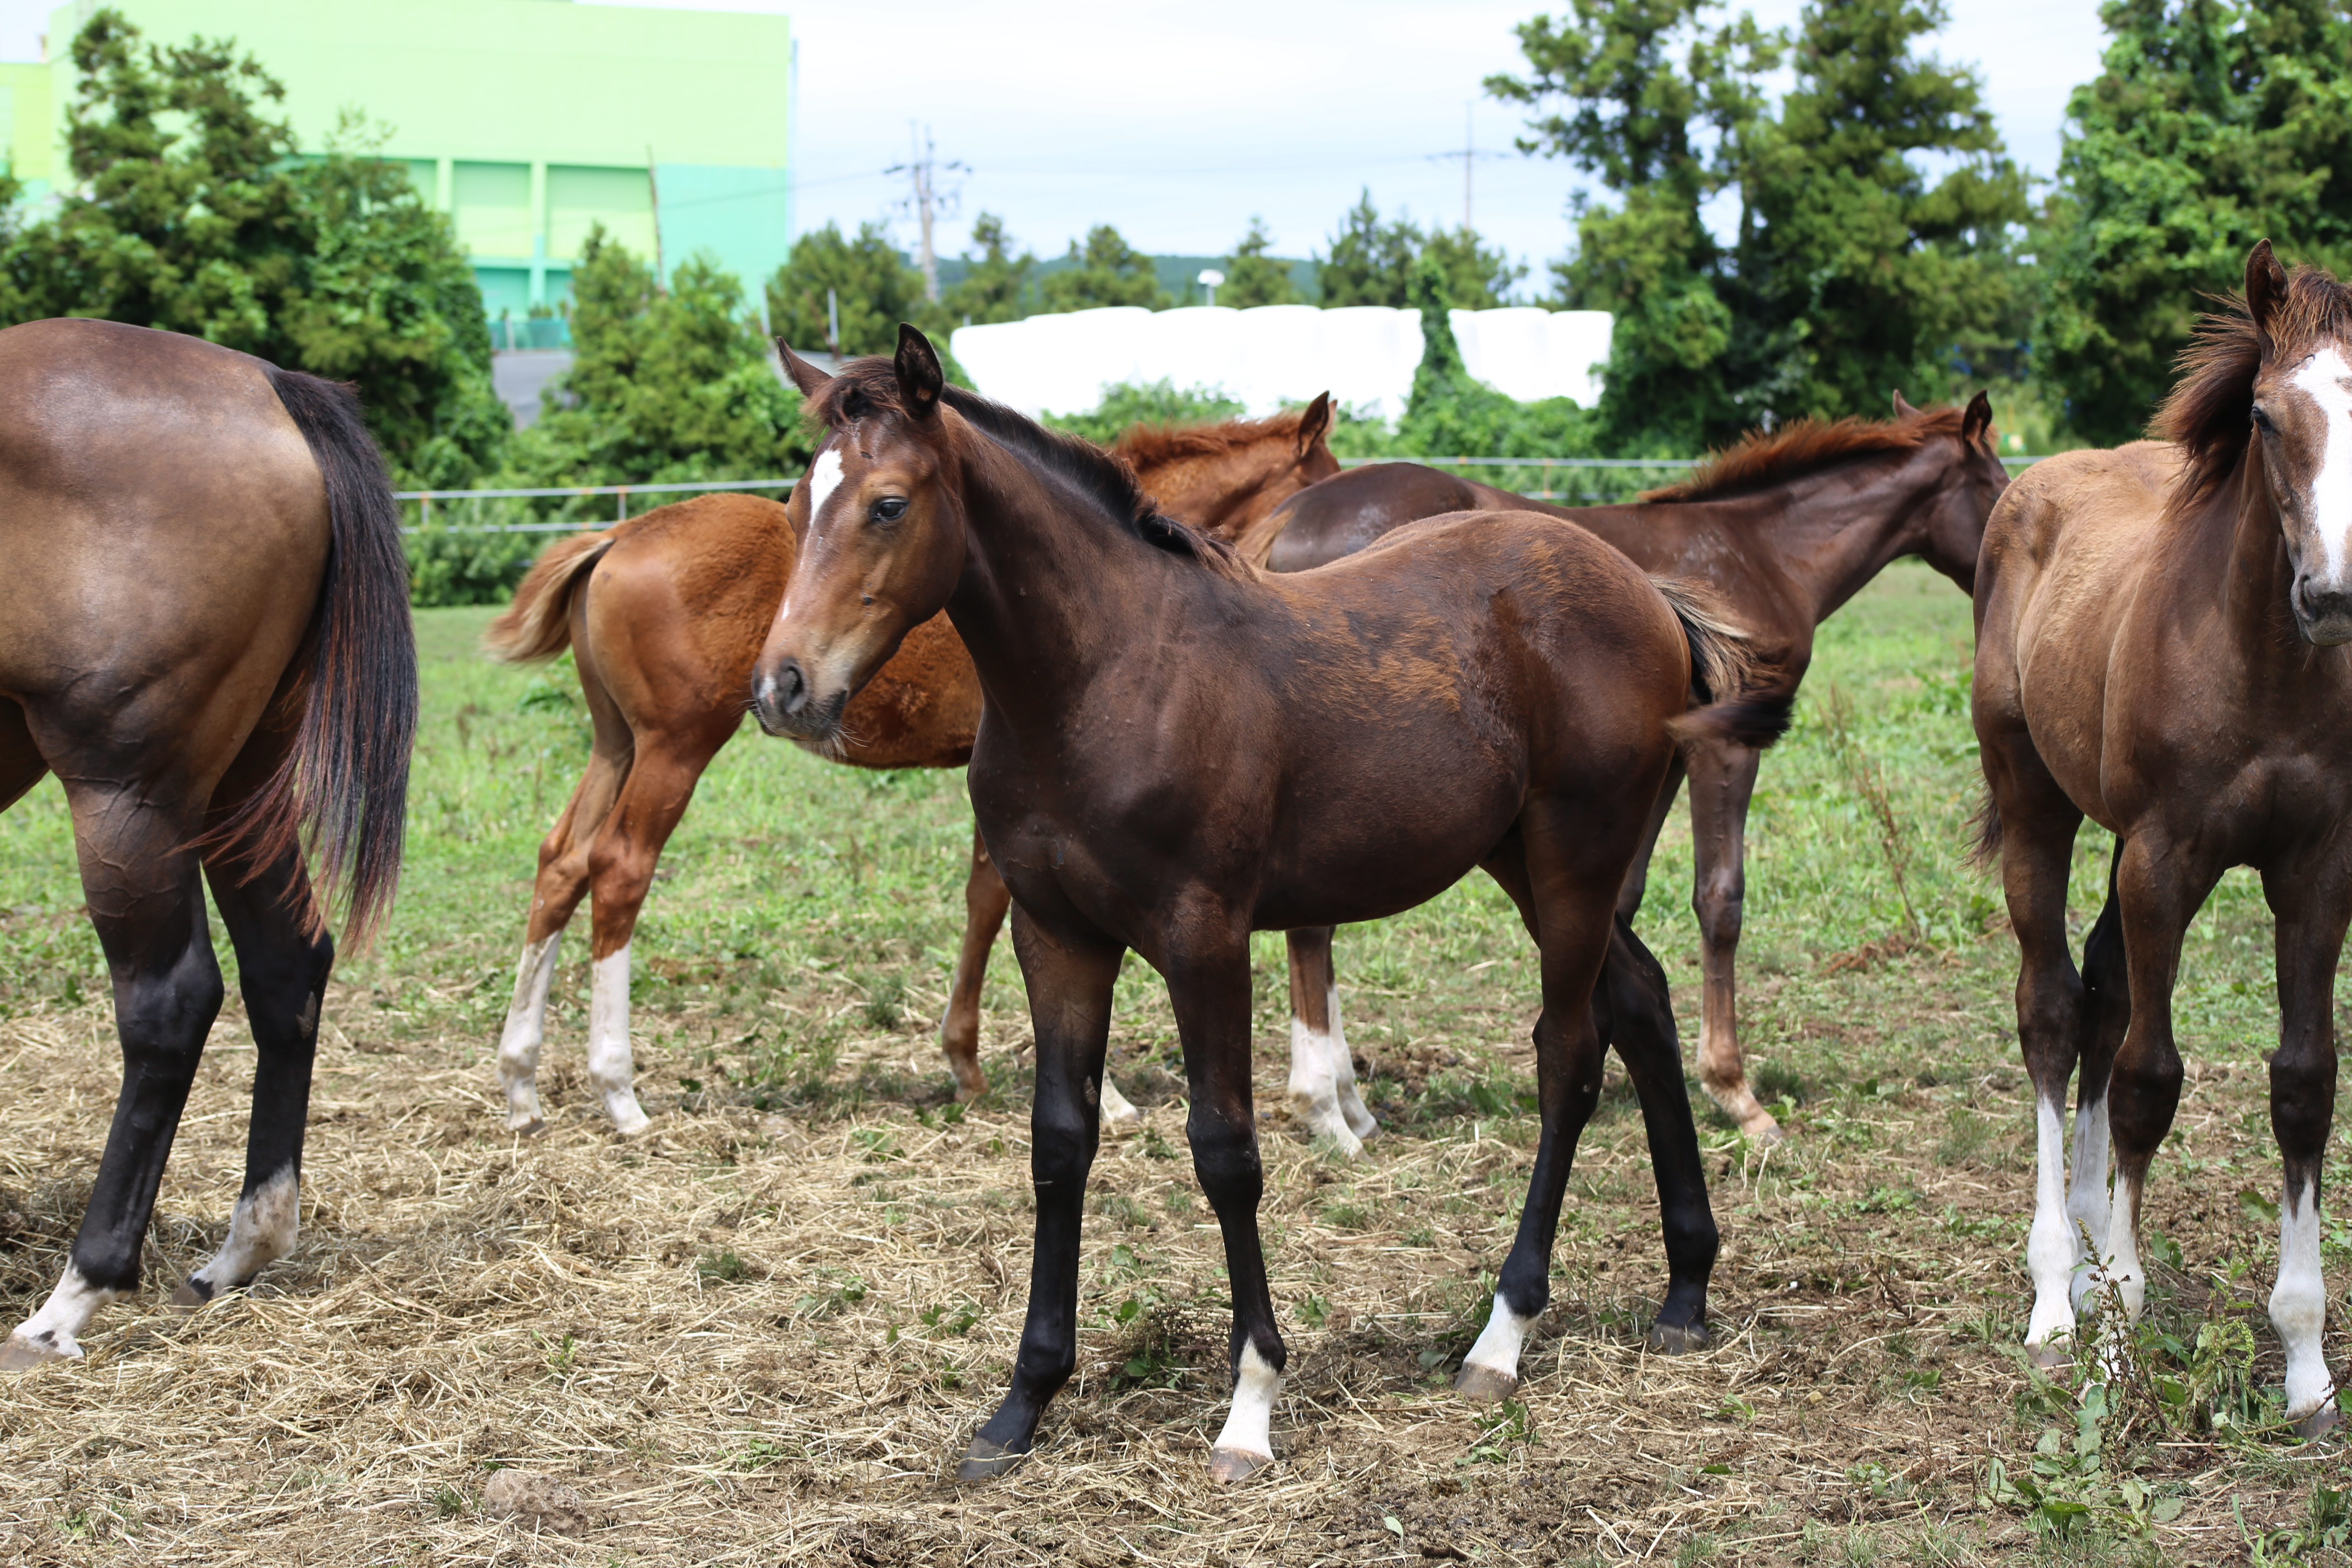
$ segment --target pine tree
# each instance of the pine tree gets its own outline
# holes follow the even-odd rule
[[[1218,302],[1238,309],[1299,302],[1301,297],[1293,281],[1290,265],[1265,254],[1273,242],[1262,217],[1252,216],[1247,233],[1222,266],[1226,279],[1218,291]]]
[[[1060,312],[1106,306],[1139,306],[1154,310],[1167,309],[1174,302],[1160,284],[1150,257],[1131,247],[1113,226],[1102,225],[1090,230],[1082,247],[1073,240],[1065,259],[1069,265],[1043,276],[1040,290],[1045,310]]]
[[[2342,274],[2352,265],[2352,19],[2328,0],[2114,0],[2100,12],[2111,38],[2098,79],[2076,89],[2070,100],[2056,193],[2035,242],[2048,292],[2035,342],[2038,369],[2064,394],[2066,423],[2084,438],[2109,444],[2136,437],[2170,383],[2172,363],[2210,295],[2236,290],[2252,244],[2268,237],[2290,262],[2316,262]]]

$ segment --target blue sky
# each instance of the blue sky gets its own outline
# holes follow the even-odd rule
[[[914,123],[929,126],[940,159],[964,162],[958,210],[940,229],[942,251],[955,253],[979,211],[1002,214],[1018,241],[1050,255],[1097,222],[1113,222],[1138,247],[1159,253],[1222,253],[1261,215],[1284,254],[1318,247],[1363,186],[1384,209],[1457,224],[1464,206],[1462,159],[1442,157],[1469,141],[1485,153],[1473,167],[1475,223],[1535,270],[1567,247],[1564,207],[1579,178],[1567,165],[1510,152],[1522,113],[1479,93],[1485,75],[1520,68],[1513,26],[1547,7],[1528,0],[1192,0],[1181,5],[866,0],[701,0],[693,8],[784,12],[801,40],[798,126],[801,226],[886,218],[910,249],[915,227],[894,205],[904,185],[881,171],[905,159]],[[1947,59],[1976,64],[2011,151],[2034,173],[2053,172],[2067,92],[2095,73],[2103,40],[2094,0],[1970,0],[1933,47]],[[35,58],[47,5],[0,0],[0,58]],[[1794,22],[1800,0],[1764,0],[1748,7],[1769,26]]]

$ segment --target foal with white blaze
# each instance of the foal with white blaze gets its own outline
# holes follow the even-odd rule
[[[2326,1312],[2317,1207],[2336,1077],[2333,986],[2352,905],[2352,290],[2312,268],[2288,278],[2263,241],[2248,258],[2244,310],[2204,321],[2158,422],[2168,441],[2052,458],[2021,475],[1994,510],[1979,565],[1974,715],[1990,795],[1984,847],[1996,848],[2022,961],[2017,992],[2020,1038],[2037,1094],[2037,1199],[2028,1251],[2036,1295],[2026,1343],[2045,1364],[2063,1359],[2095,1260],[2136,1316],[2146,1287],[2137,1236],[2148,1166],[2175,1114],[2184,1074],[2173,1039],[2169,1003],[2186,927],[2228,867],[2257,868],[2274,921],[2281,1040],[2270,1065],[2272,1122],[2284,1159],[2279,1277],[2269,1307],[2286,1352],[2286,1414],[2310,1436],[2338,1420],[2320,1339]],[[2073,840],[2085,815],[2116,835],[2107,903],[2087,942],[2079,976],[2067,952],[2064,901]],[[2083,1074],[2071,1185],[2064,1180],[2066,1086],[2079,1057]]]
[[[1123,464],[945,383],[929,342],[904,327],[896,361],[857,360],[829,379],[785,353],[845,477],[810,528],[752,680],[754,713],[770,731],[821,742],[908,629],[945,607],[970,650],[988,702],[968,776],[976,817],[1015,900],[1014,933],[1037,1042],[1031,1156],[1037,1216],[1027,1319],[1006,1399],[973,1438],[960,1475],[994,1476],[1029,1452],[1045,1406],[1076,1369],[1079,1236],[1116,978],[1129,950],[1165,978],[1184,1052],[1193,1168],[1220,1225],[1233,1302],[1231,1415],[1211,1454],[1212,1475],[1234,1480],[1271,1461],[1270,1419],[1285,1363],[1255,1215],[1264,1181],[1252,1104],[1250,933],[1376,918],[1417,905],[1481,867],[1510,893],[1540,952],[1543,1010],[1534,1030],[1543,1133],[1489,1326],[1458,1385],[1481,1399],[1512,1390],[1522,1336],[1548,1302],[1550,1257],[1575,1145],[1601,1088],[1601,1009],[1619,1006],[1616,984],[1594,986],[1621,932],[1614,904],[1682,736],[1778,733],[1786,704],[1741,701],[1749,662],[1703,593],[1653,580],[1586,531],[1531,513],[1498,512],[1433,520],[1321,571],[1272,577],[1153,508]],[[1717,1244],[1671,1032],[1643,1029],[1628,1056],[1650,1132],[1674,1279],[1659,1318],[1678,1340],[1703,1338],[1705,1283]]]

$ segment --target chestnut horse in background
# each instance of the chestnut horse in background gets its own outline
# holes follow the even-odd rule
[[[1766,692],[1792,701],[1808,667],[1816,627],[1896,557],[1916,554],[1969,593],[1986,520],[2008,479],[1990,443],[1990,405],[1980,392],[1964,410],[1916,411],[1896,394],[1895,421],[1793,422],[1770,434],[1756,433],[1710,460],[1685,482],[1649,492],[1637,504],[1559,508],[1411,463],[1361,467],[1307,489],[1242,539],[1243,550],[1279,572],[1304,571],[1349,555],[1418,518],[1483,508],[1534,510],[1570,520],[1598,534],[1645,570],[1708,584],[1749,636]],[[1778,1123],[1748,1087],[1736,1031],[1734,963],[1744,900],[1744,827],[1759,762],[1759,749],[1734,735],[1698,741],[1675,761],[1650,836],[1624,887],[1619,912],[1630,925],[1642,901],[1650,856],[1685,767],[1689,772],[1704,985],[1697,1067],[1702,1086],[1750,1138],[1777,1140]],[[1349,1145],[1374,1125],[1357,1095],[1339,1020],[1329,930],[1290,932],[1294,1015],[1292,1092],[1316,1128]]]
[[[805,514],[805,480],[784,504],[736,493],[716,493],[656,509],[604,531],[567,540],[546,552],[484,637],[490,653],[510,662],[549,659],[571,647],[594,731],[589,765],[541,848],[520,962],[498,1058],[510,1129],[531,1131],[542,1124],[535,1075],[560,937],[584,895],[593,899],[590,1078],[617,1130],[633,1134],[648,1125],[635,1097],[628,1019],[632,935],[660,854],[713,757],[742,727],[751,667],[790,571]],[[1331,410],[1327,394],[1295,414],[1191,428],[1129,430],[1118,445],[1165,509],[1221,537],[1241,533],[1300,489],[1339,470],[1326,444]],[[915,627],[817,754],[868,768],[961,767],[971,754],[982,701],[971,664],[946,617]],[[979,1005],[986,963],[1011,898],[975,832],[966,893],[967,921],[940,1038],[962,1099],[986,1089],[978,1064]],[[1133,1121],[1138,1113],[1112,1090],[1102,1104],[1107,1119]]]
[[[1524,1335],[1548,1302],[1550,1257],[1573,1151],[1601,1083],[1595,984],[1617,934],[1615,902],[1682,735],[1777,732],[1786,704],[1743,701],[1748,659],[1703,590],[1654,581],[1589,532],[1530,513],[1437,519],[1340,564],[1297,577],[1272,576],[1154,509],[1128,468],[943,380],[932,345],[903,325],[896,361],[856,360],[830,379],[785,351],[785,366],[832,433],[811,467],[807,534],[752,678],[753,712],[766,730],[823,745],[908,632],[945,609],[971,655],[989,704],[968,777],[975,815],[1015,897],[1014,943],[1027,985],[1037,1050],[1031,1157],[1037,1214],[1030,1300],[1009,1394],[971,1444],[962,1477],[995,1475],[1029,1451],[1044,1407],[1075,1369],[1080,1225],[1117,974],[1131,949],[1166,979],[1186,1061],[1194,1170],[1221,1225],[1232,1299],[1233,1409],[1212,1453],[1212,1475],[1234,1480],[1271,1461],[1269,1419],[1284,1363],[1256,1220],[1264,1180],[1252,1107],[1251,931],[1379,918],[1416,906],[1482,865],[1512,897],[1540,952],[1543,1010],[1534,1031],[1543,1131],[1488,1327],[1467,1356],[1458,1387],[1478,1399],[1511,1393]],[[1699,1321],[1716,1245],[1687,1097],[1677,1071],[1645,1098],[1676,1281],[1660,1317]],[[1642,1035],[1635,1055],[1675,1064],[1672,1028]],[[1691,1188],[1703,1232],[1675,1233]]]
[[[321,1002],[334,957],[322,906],[347,898],[351,934],[362,937],[388,909],[398,874],[418,681],[396,503],[352,390],[181,334],[92,320],[35,321],[0,333],[0,807],[55,772],[70,809],[88,911],[108,962],[124,1072],[112,1126],[60,1283],[0,1350],[5,1367],[83,1354],[79,1340],[100,1306],[135,1289],[159,1181],[225,990],[205,914],[205,881],[236,953],[256,1055],[245,1179],[219,1252],[179,1286],[174,1302],[192,1308],[247,1282],[295,1243],[300,1166]],[[320,853],[321,899],[304,868],[306,840]]]
[[[2028,469],[1994,512],[1980,566],[1973,710],[1989,795],[1984,848],[1996,851],[2021,953],[2017,1028],[2037,1100],[2037,1199],[2027,1251],[2036,1292],[2026,1344],[2044,1364],[2063,1359],[2096,1264],[2135,1318],[2145,1295],[2137,1235],[2146,1176],[2176,1111],[2184,1076],[2169,1011],[2185,930],[2227,868],[2256,868],[2274,920],[2280,1044],[2270,1062],[2271,1121],[2284,1158],[2278,1276],[2268,1310],[2285,1349],[2285,1415],[2312,1437],[2339,1418],[2321,1340],[2329,1301],[2322,1273],[2320,1187],[2336,1092],[2335,982],[2352,905],[2352,289],[2311,268],[2287,277],[2264,240],[2247,261],[2243,309],[2202,321],[2155,426],[2169,443],[2060,455]],[[2066,908],[2072,847],[2085,815],[2116,836],[2106,905],[2089,934],[2079,975],[2069,955]],[[2064,1100],[2077,1058],[2083,1066],[2071,1189],[2065,1181]]]

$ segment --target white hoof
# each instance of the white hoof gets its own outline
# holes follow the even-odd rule
[[[1119,1092],[1107,1076],[1101,1085],[1098,1112],[1100,1129],[1106,1134],[1123,1136],[1140,1129],[1143,1121],[1141,1112]]]

